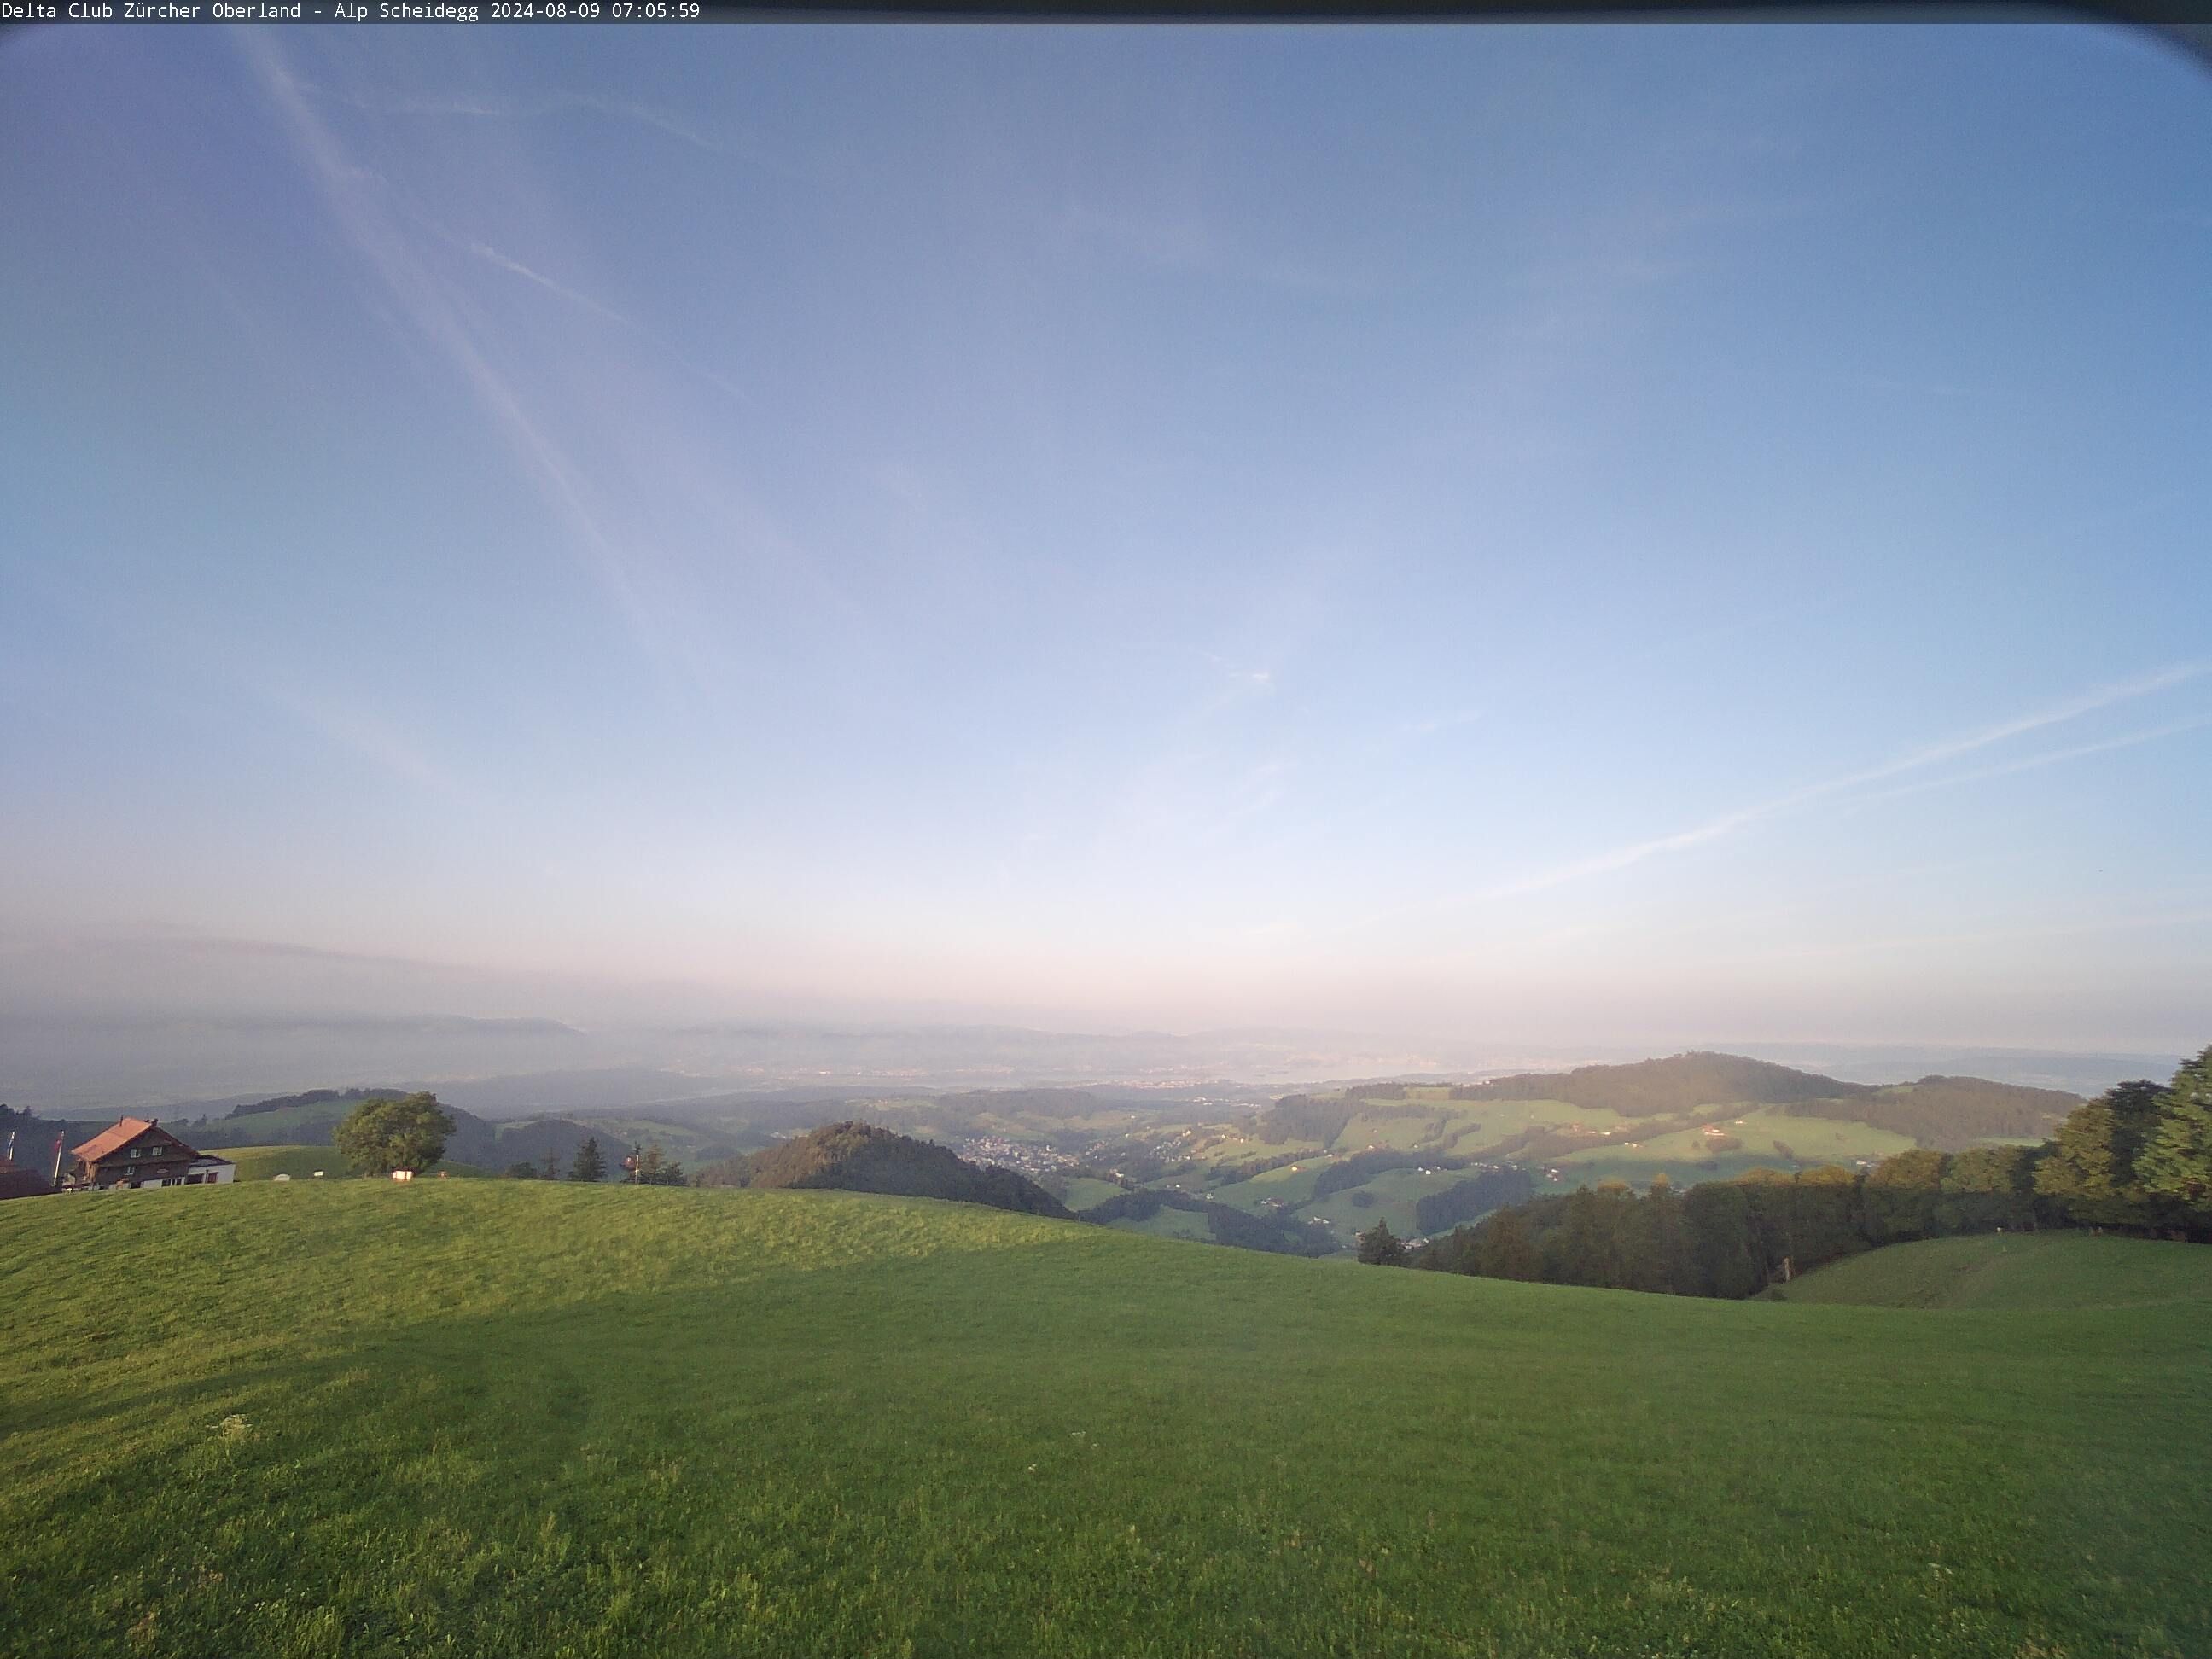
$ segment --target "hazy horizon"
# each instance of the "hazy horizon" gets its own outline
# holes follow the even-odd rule
[[[2212,76],[2152,41],[2106,27],[1893,26],[1228,29],[723,27],[684,33],[21,30],[0,41],[0,146],[40,161],[0,181],[0,1006],[18,1031],[454,1017],[622,1029],[783,1018],[1109,1034],[1353,1033],[1417,1052],[1666,1051],[1711,1042],[2179,1056],[2212,1040],[2211,565]]]

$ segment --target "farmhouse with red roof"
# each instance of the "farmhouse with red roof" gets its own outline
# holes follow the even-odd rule
[[[100,1190],[229,1182],[235,1179],[235,1166],[228,1159],[198,1152],[154,1121],[125,1117],[108,1129],[72,1150],[74,1162],[63,1183],[66,1188]]]

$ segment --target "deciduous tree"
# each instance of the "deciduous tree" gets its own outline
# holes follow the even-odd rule
[[[397,1170],[420,1170],[437,1163],[456,1124],[432,1093],[419,1092],[399,1098],[372,1098],[362,1102],[333,1130],[333,1144],[363,1175],[382,1176]]]
[[[2026,1146],[1990,1146],[1972,1148],[1954,1156],[1942,1177],[1942,1198],[1938,1208],[1941,1231],[1966,1232],[2033,1226],[2033,1175],[2037,1149]]]
[[[1866,1178],[1863,1193],[1868,1237],[1877,1244],[1927,1237],[1939,1230],[1938,1211],[1943,1179],[1948,1163],[1948,1155],[1937,1151],[1917,1149],[1884,1158]]]
[[[2142,1185],[2148,1193],[2182,1209],[2197,1224],[2212,1213],[2212,1047],[2209,1047],[2177,1070],[2158,1121],[2136,1163]]]
[[[2056,1206],[2063,1219],[2086,1225],[2140,1226],[2152,1224],[2154,1201],[2140,1183],[2136,1160],[2160,1124],[2166,1091],[2146,1079],[2122,1083],[2069,1114],[2036,1171],[2036,1193]]]

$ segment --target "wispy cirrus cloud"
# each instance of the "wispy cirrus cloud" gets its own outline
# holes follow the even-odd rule
[[[1811,783],[1775,799],[1729,811],[1675,832],[1637,842],[1487,888],[1468,896],[1476,900],[1506,898],[1547,890],[1634,866],[1654,858],[1713,842],[1817,800],[1848,794],[1870,785],[1961,757],[2014,738],[2052,726],[2198,678],[2212,670],[2212,664],[2195,663],[2173,666],[2131,680],[2105,685],[2002,722],[1917,748],[1887,763]],[[1921,787],[1950,787],[1983,775],[1968,773],[1929,781]],[[2074,757],[2063,754],[2014,764],[2013,770]],[[2085,754],[2124,744],[2117,742],[2086,746],[2075,752]],[[2168,735],[2204,722],[2191,721],[2151,735]]]
[[[629,329],[637,326],[628,316],[567,285],[541,273],[478,240],[465,244],[468,251],[476,258],[520,277],[607,320]]]
[[[2197,679],[2212,672],[2212,662],[2194,662],[2173,665],[2141,677],[2093,688],[2073,697],[1980,730],[1927,745],[1891,762],[1814,787],[1801,793],[1823,793],[1876,781],[1972,752],[2014,737],[2069,721],[2081,716]]]
[[[489,96],[355,93],[303,80],[276,62],[272,72],[297,99],[313,98],[382,116],[445,116],[478,118],[530,118],[574,111],[587,111],[640,124],[714,155],[738,155],[779,172],[790,171],[755,153],[752,147],[714,135],[658,106],[597,93],[565,91],[521,99]],[[477,239],[464,237],[412,214],[422,228],[481,261],[540,288],[593,315],[639,334],[685,373],[748,406],[757,406],[757,399],[732,380],[678,352],[650,329],[624,312]]]
[[[1407,734],[1417,736],[1426,736],[1472,725],[1484,719],[1486,711],[1476,708],[1447,713],[1407,722],[1402,729]]]
[[[641,125],[714,155],[742,155],[755,160],[750,148],[705,130],[661,106],[591,90],[559,90],[519,97],[488,94],[348,90],[291,77],[291,84],[303,94],[375,115],[492,119],[533,118],[573,112],[591,113]]]
[[[2130,915],[2086,916],[2073,920],[2011,927],[1959,930],[1917,934],[1893,934],[1865,939],[1792,945],[1737,956],[1713,957],[1701,966],[1760,965],[1788,961],[1809,961],[1970,946],[2017,944],[2064,939],[2081,939],[2199,928],[2212,921],[2212,909],[2189,904],[2193,895],[2177,893],[2166,905]]]
[[[565,283],[547,275],[480,240],[465,240],[434,227],[429,227],[441,238],[480,261],[529,283],[605,321],[629,331],[653,347],[669,363],[747,408],[757,408],[760,401],[739,385],[673,349],[661,336],[624,313]]]
[[[1209,750],[1188,751],[1164,757],[1122,787],[1109,829],[1114,836],[1126,842],[1164,844],[1188,848],[1219,847],[1248,823],[1278,807],[1285,798],[1297,768],[1294,757],[1279,753],[1231,770],[1223,753]]]
[[[584,485],[574,464],[480,345],[460,307],[417,252],[383,197],[378,175],[356,165],[312,105],[273,36],[251,32],[240,36],[241,48],[285,127],[326,210],[409,325],[438,351],[466,386],[480,410],[514,453],[549,511],[564,526],[582,563],[608,592],[649,657],[662,665],[680,655],[645,599],[635,559],[608,532],[586,500]]]
[[[253,691],[338,749],[399,782],[436,795],[455,805],[477,806],[485,804],[483,792],[438,760],[422,744],[382,714],[354,700],[325,693],[310,692],[259,676],[240,677]]]
[[[1274,672],[1270,668],[1243,665],[1211,651],[1202,651],[1199,653],[1218,668],[1232,693],[1242,694],[1270,695],[1277,690]]]
[[[2126,750],[2212,726],[2212,714],[2206,714],[2089,744],[2044,752],[1998,764],[1863,794],[1859,799],[1869,800],[1886,799],[1970,782],[2015,775],[2100,754]]]
[[[1128,264],[1152,270],[1226,282],[1244,283],[1292,293],[1337,297],[1374,297],[1389,290],[1391,282],[1380,270],[1328,266],[1308,260],[1267,254],[1230,238],[1212,218],[1191,204],[1180,211],[1109,211],[1080,201],[1063,204],[1057,220],[1058,233],[1064,240],[1102,251]]]

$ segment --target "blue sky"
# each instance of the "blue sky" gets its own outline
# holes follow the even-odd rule
[[[46,31],[0,44],[0,985],[36,1006],[245,1009],[342,1004],[586,1018],[614,1006],[1004,1018],[1084,1026],[1322,1023],[1660,1042],[1705,1036],[2182,1048],[2211,1036],[2212,76],[2152,43],[2088,27],[1834,27]]]

